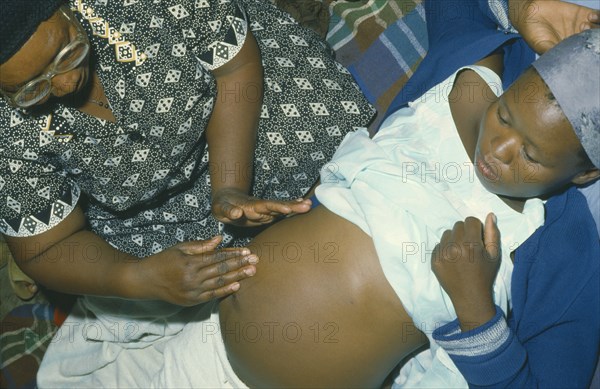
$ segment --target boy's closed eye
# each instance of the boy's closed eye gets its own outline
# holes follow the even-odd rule
[[[509,126],[510,124],[507,118],[503,117],[501,110],[500,104],[499,103],[496,111],[497,117],[497,118],[500,124],[505,127]]]
[[[522,153],[524,158],[529,162],[535,164],[539,164],[541,163],[534,158],[533,158],[527,150],[526,146],[523,146],[522,149]]]

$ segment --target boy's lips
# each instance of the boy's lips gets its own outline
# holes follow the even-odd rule
[[[499,176],[497,171],[490,164],[485,161],[485,159],[478,154],[476,157],[476,162],[475,164],[481,175],[486,179],[493,182],[497,181]]]

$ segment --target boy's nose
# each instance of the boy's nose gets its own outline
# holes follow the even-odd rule
[[[510,164],[514,158],[517,142],[515,138],[510,136],[496,136],[491,142],[491,152],[492,156],[502,163],[505,164]]]

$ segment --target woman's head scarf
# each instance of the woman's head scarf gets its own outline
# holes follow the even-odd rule
[[[61,5],[65,4],[65,0],[0,0],[0,64],[2,64],[10,59],[27,41],[34,33],[40,24],[52,16]]]

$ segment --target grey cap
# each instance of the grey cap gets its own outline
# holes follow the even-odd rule
[[[541,56],[533,65],[549,88],[555,97],[563,112],[571,124],[589,158],[596,167],[600,169],[600,29],[591,29],[569,37]]]

